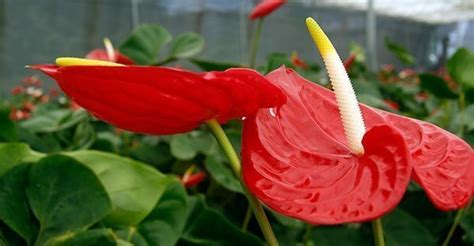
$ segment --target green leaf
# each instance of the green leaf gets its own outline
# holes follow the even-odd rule
[[[125,225],[136,225],[150,213],[161,196],[170,180],[155,169],[143,163],[138,162],[128,158],[118,156],[113,154],[96,151],[76,151],[65,154],[72,157],[86,165],[92,169],[104,186],[113,204],[113,211],[103,220],[107,223]]]
[[[400,60],[403,64],[410,65],[414,64],[415,60],[415,59],[406,49],[406,48],[402,46],[391,41],[389,38],[385,38],[385,46]]]
[[[271,213],[276,220],[283,225],[287,227],[295,228],[298,229],[302,229],[305,225],[305,223],[303,221],[289,217],[282,215],[272,211],[272,213]]]
[[[211,156],[207,156],[205,163],[205,168],[218,183],[227,189],[239,193],[243,193],[242,187],[241,187],[240,183],[232,171],[229,167],[227,163],[215,161],[217,160]]]
[[[474,243],[474,209],[470,208],[472,209],[467,209],[466,213],[462,216],[460,223],[460,225],[464,230],[467,233],[465,234],[469,243]]]
[[[328,246],[339,245],[343,239],[345,245],[350,246],[354,246],[371,245],[371,235],[365,235],[359,227],[361,226],[356,224],[356,225],[329,226],[319,227],[314,227],[311,233],[313,241],[317,243],[318,246]]]
[[[177,135],[173,135],[171,140],[170,143],[170,147],[172,155],[179,159],[184,160],[190,160],[194,158],[197,154],[198,153],[198,149],[192,138],[189,134],[179,134]]]
[[[162,26],[154,24],[145,24],[147,25],[142,25],[135,29],[131,35],[120,45],[119,50],[124,54],[129,57],[139,65],[149,65],[153,64],[157,62],[159,53],[164,45],[172,40],[171,34],[164,28]]]
[[[30,167],[30,164],[20,164],[7,171],[4,175],[0,177],[0,219],[25,240],[31,244],[38,230],[36,222],[37,223],[29,207],[25,190],[28,180],[28,175]]]
[[[76,125],[88,117],[87,112],[83,110],[73,111],[66,109],[55,109],[53,110],[45,110],[40,112],[36,112],[31,118],[20,123],[20,126],[29,130],[35,133],[47,133],[56,132]]]
[[[100,229],[96,229],[67,234],[61,237],[56,238],[50,242],[50,245],[59,246],[81,246],[85,245],[92,246],[109,246],[107,245],[113,246],[117,245],[116,237],[111,229],[102,228]]]
[[[223,71],[232,68],[243,67],[242,65],[228,62],[216,62],[207,60],[192,58],[194,59],[190,59],[190,61],[201,69],[205,71]]]
[[[0,141],[4,141],[9,142],[16,141],[18,137],[18,133],[16,124],[11,120],[9,116],[10,114],[10,110],[6,108],[0,108]]]
[[[19,143],[0,143],[0,177],[7,171],[11,168],[18,164],[22,162],[35,162],[42,158],[45,155],[31,150],[27,144]]]
[[[236,226],[230,222],[227,218],[217,211],[208,207],[204,201],[204,197],[200,196],[195,197],[188,198],[188,204],[187,221],[182,238],[179,243],[179,245],[257,245],[263,245],[263,242],[256,236],[242,231]]]
[[[204,47],[204,40],[200,34],[194,33],[185,33],[180,35],[175,38],[171,44],[171,47],[169,57],[174,58],[180,59],[184,59],[192,57],[196,55],[201,52]]]
[[[181,183],[177,180],[168,186],[162,197],[153,211],[138,227],[138,231],[147,242],[150,245],[171,246],[176,244],[182,233],[185,225],[186,219],[187,196],[186,191]]]
[[[463,122],[464,124],[464,125],[468,131],[474,131],[474,105],[470,105],[463,110],[465,111],[459,112],[456,116],[456,121],[459,122]]]
[[[212,149],[215,145],[215,141],[213,137],[209,133],[202,131],[194,131],[184,134],[172,135],[170,143],[170,147],[172,155],[177,158],[183,160],[190,160],[194,158],[198,153],[208,154]]]
[[[425,227],[415,218],[406,212],[400,209],[397,209],[388,215],[387,215],[382,218],[383,225],[386,244],[387,246],[404,245],[422,245],[427,246],[431,245],[436,246],[436,240],[426,227]]]
[[[459,96],[451,90],[448,86],[446,81],[438,76],[426,73],[425,74],[421,74],[419,75],[420,83],[421,88],[429,92],[435,96],[439,98],[455,99]]]
[[[85,230],[92,225],[107,215],[112,209],[112,204],[104,188],[94,173],[87,167],[70,157],[58,155],[53,155],[42,159],[36,164],[31,167],[29,175],[29,182],[26,190],[29,202],[32,210],[40,224],[40,231],[37,239],[34,245],[46,245],[51,241],[58,237],[63,237],[71,233]]]
[[[462,48],[457,50],[455,54],[448,60],[447,65],[448,70],[451,77],[460,85],[466,89],[474,88],[474,54],[467,49]]]

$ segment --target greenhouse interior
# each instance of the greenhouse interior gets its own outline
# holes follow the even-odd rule
[[[474,56],[474,0],[47,0],[0,0],[0,245],[65,246],[279,245],[286,246],[395,246],[470,246],[474,244]]]

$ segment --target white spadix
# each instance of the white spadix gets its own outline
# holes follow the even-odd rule
[[[334,91],[344,130],[345,135],[351,152],[357,155],[361,155],[365,152],[361,142],[365,132],[365,126],[360,108],[354,91],[348,75],[339,56],[329,39],[313,18],[307,18],[306,23],[311,36],[319,50],[322,57]]]

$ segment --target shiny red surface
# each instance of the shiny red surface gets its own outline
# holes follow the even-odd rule
[[[282,91],[269,83],[267,79],[251,69],[230,69],[224,72],[217,72],[197,73],[173,68],[161,67],[128,66],[122,67],[92,66],[76,66],[60,67],[52,65],[38,65],[31,67],[42,71],[56,80],[63,91],[68,95],[78,104],[89,111],[97,117],[119,128],[140,133],[155,134],[172,134],[190,131],[206,121],[212,119],[218,119],[221,123],[233,118],[238,118],[254,113],[259,107],[271,107],[283,104],[286,98]]]
[[[131,59],[121,53],[117,50],[115,50],[115,59],[110,59],[105,49],[94,49],[86,55],[87,60],[88,59],[93,59],[98,60],[109,61],[119,63],[125,65],[133,65],[134,63]]]
[[[251,13],[249,17],[249,19],[253,20],[264,17],[270,14],[288,1],[284,0],[263,0],[258,4],[257,4]]]
[[[470,146],[452,134],[431,124],[374,109],[361,104],[367,131],[363,140],[365,154],[360,157],[351,154],[348,149],[333,92],[304,79],[291,70],[280,68],[266,76],[270,81],[284,90],[287,95],[287,102],[279,108],[261,109],[252,117],[248,117],[244,122],[242,160],[243,158],[243,177],[251,192],[267,205],[278,212],[316,224],[337,224],[347,222],[367,221],[380,216],[394,208],[403,196],[411,176],[423,187],[431,200],[438,208],[445,210],[454,209],[464,206],[472,195],[473,185],[473,152]]]

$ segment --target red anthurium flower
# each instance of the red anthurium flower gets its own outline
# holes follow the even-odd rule
[[[121,53],[116,49],[114,49],[112,44],[110,40],[106,38],[104,40],[105,49],[95,49],[90,52],[86,55],[86,58],[89,59],[107,61],[113,62],[125,65],[133,65],[134,63],[131,59]]]
[[[243,174],[245,181],[252,192],[267,205],[279,212],[317,224],[331,224],[354,221],[363,221],[375,218],[395,207],[403,194],[410,176],[410,162],[414,170],[413,177],[424,189],[435,206],[443,210],[448,210],[463,207],[472,196],[474,176],[474,154],[470,146],[454,135],[429,123],[408,118],[361,105],[362,110],[368,130],[364,137],[365,154],[360,158],[349,153],[335,100],[334,93],[301,77],[291,70],[281,68],[266,76],[270,81],[284,90],[288,97],[287,101],[282,107],[273,110],[262,109],[253,117],[249,117],[244,121],[243,144]]]
[[[264,17],[270,14],[288,1],[284,0],[263,0],[258,4],[257,4],[251,13],[249,17],[250,20],[253,20]]]
[[[97,117],[117,127],[134,132],[153,134],[172,134],[190,131],[206,121],[216,119],[221,123],[233,118],[239,118],[253,113],[260,108],[281,105],[286,98],[282,91],[268,82],[265,78],[255,71],[250,69],[232,69],[222,72],[215,72],[197,73],[174,68],[141,66],[121,66],[107,62],[86,60],[77,58],[59,58],[57,63],[68,66],[45,65],[37,65],[31,67],[42,71],[56,80],[63,91],[82,107],[88,110]]]
[[[282,67],[266,76],[273,84],[281,88],[287,96],[287,102],[280,107],[260,110],[253,116],[244,121],[242,158],[243,162],[243,177],[249,189],[253,193],[265,204],[278,212],[315,224],[333,224],[371,220],[380,216],[394,208],[402,198],[411,177],[422,186],[435,206],[444,210],[456,209],[465,206],[473,195],[474,177],[474,153],[470,146],[454,135],[429,123],[378,110],[356,102],[355,98],[337,96],[347,77],[343,65],[326,36],[320,30],[312,33],[319,47],[329,73],[334,88],[337,93],[328,90],[301,77],[293,71]],[[357,119],[359,109],[366,126],[351,123],[347,115]],[[359,128],[366,132],[361,136],[360,147],[353,140],[358,138]],[[314,21],[308,20],[310,28],[320,29]],[[346,103],[351,100],[355,101],[354,106]]]

